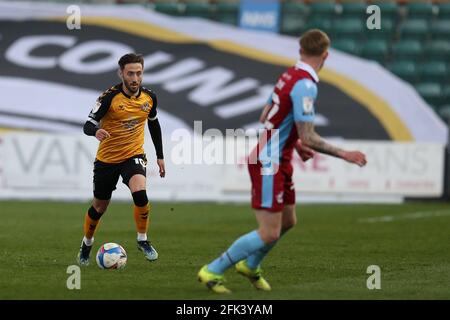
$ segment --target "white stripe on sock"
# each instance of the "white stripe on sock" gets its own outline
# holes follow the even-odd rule
[[[92,246],[94,242],[94,237],[93,237],[90,239],[89,239],[84,236],[83,239],[84,244],[88,246]]]
[[[146,241],[147,239],[147,234],[145,233],[137,233],[137,241]]]

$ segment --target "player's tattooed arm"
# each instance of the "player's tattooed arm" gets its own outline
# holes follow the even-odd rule
[[[318,152],[330,155],[335,157],[342,158],[344,150],[343,150],[332,145],[323,140],[315,131],[313,122],[297,122],[296,125],[298,134],[302,142],[314,150]]]
[[[348,162],[356,164],[362,167],[367,164],[366,155],[359,151],[347,151],[334,146],[328,143],[321,138],[315,131],[313,122],[296,122],[296,126],[298,134],[302,142],[314,150],[320,153],[326,154],[342,159]]]

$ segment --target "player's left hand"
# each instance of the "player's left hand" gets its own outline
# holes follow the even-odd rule
[[[300,139],[298,139],[295,145],[295,149],[298,154],[304,162],[305,162],[314,157],[315,153],[312,149],[302,143]]]
[[[164,159],[157,159],[157,164],[159,168],[159,173],[161,178],[164,178],[165,176],[166,171],[165,170],[165,164]]]
[[[366,155],[363,153],[359,151],[343,151],[343,154],[342,159],[343,159],[348,162],[353,163],[361,167],[365,166],[367,164]]]

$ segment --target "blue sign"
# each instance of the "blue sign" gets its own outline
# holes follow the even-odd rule
[[[277,32],[279,31],[280,9],[280,4],[278,0],[241,0],[240,5],[240,9],[239,24],[241,28],[266,31]]]

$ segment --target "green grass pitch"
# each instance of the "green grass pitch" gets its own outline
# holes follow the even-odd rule
[[[197,282],[196,274],[200,267],[220,254],[239,236],[255,228],[256,224],[253,214],[248,205],[233,205],[202,203],[154,203],[151,215],[150,236],[161,257],[155,262],[148,262],[136,248],[134,223],[131,204],[112,202],[97,231],[90,266],[81,270],[81,290],[70,290],[66,288],[67,267],[74,264],[82,235],[82,222],[89,203],[27,202],[0,202],[0,240],[1,245],[0,284],[0,299],[279,299],[450,299],[450,205],[442,203],[412,203],[401,205],[297,205],[298,225],[284,236],[262,265],[266,276],[274,289],[268,293],[255,291],[248,281],[231,269],[226,272],[227,285],[234,293],[225,297],[212,294]],[[95,263],[95,252],[104,242],[116,242],[124,246],[128,254],[128,265],[122,270],[100,270]],[[367,268],[370,264],[381,267],[381,290],[367,290]]]

